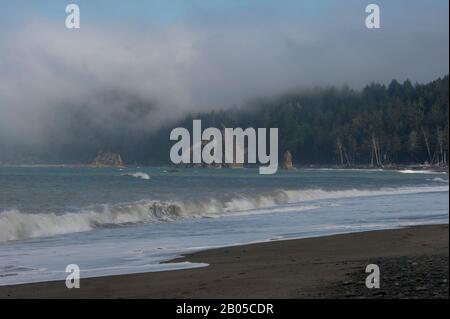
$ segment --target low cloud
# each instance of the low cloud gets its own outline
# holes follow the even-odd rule
[[[204,110],[239,105],[252,98],[277,94],[296,88],[306,88],[323,85],[348,85],[359,88],[373,81],[388,82],[393,78],[424,82],[448,73],[448,14],[431,9],[420,12],[416,9],[410,20],[387,14],[382,30],[367,30],[364,26],[365,12],[360,2],[350,1],[345,7],[332,7],[320,16],[302,16],[298,19],[291,17],[286,19],[263,10],[254,15],[248,12],[211,22],[208,18],[192,21],[185,20],[158,26],[107,26],[84,23],[79,31],[66,30],[63,25],[45,19],[0,31],[0,142],[4,153],[19,145],[23,147],[44,147],[51,143],[67,145],[89,143],[95,147],[101,147],[99,136],[126,137],[154,130],[164,123],[181,117],[191,110]]]

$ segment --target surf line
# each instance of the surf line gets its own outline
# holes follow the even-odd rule
[[[172,130],[170,136],[170,141],[178,141],[172,147],[170,151],[170,158],[173,164],[195,164],[218,165],[224,164],[235,165],[243,165],[247,156],[247,164],[255,164],[259,163],[268,166],[259,166],[259,173],[263,175],[271,175],[276,173],[278,169],[278,128],[270,128],[269,137],[266,128],[248,128],[244,130],[241,128],[223,128],[222,130],[212,127],[202,130],[201,120],[193,120],[192,133],[192,138],[189,130],[185,128],[179,127]],[[266,153],[269,148],[269,154]]]

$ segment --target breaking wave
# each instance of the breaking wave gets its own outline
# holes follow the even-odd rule
[[[441,172],[429,170],[400,170],[399,173],[406,174],[431,174],[429,175],[438,174],[446,174],[446,172]]]
[[[150,175],[149,175],[145,173],[139,172],[135,173],[131,173],[122,175],[124,176],[128,176],[131,177],[145,180],[149,180],[151,179]]]
[[[440,183],[444,183],[448,184],[449,182],[449,180],[448,179],[438,178],[432,178],[434,179],[429,179],[429,181],[437,182]]]
[[[257,214],[283,212],[297,212],[319,208],[317,204],[306,206],[300,204],[313,201],[346,198],[374,196],[395,195],[435,192],[444,192],[449,190],[448,186],[440,186],[438,187],[396,188],[388,188],[377,190],[351,190],[329,191],[318,189],[292,190],[279,190],[271,193],[251,196],[243,195],[227,199],[216,199],[176,202],[168,202],[153,200],[110,206],[105,204],[101,209],[84,210],[74,213],[56,214],[52,213],[44,214],[26,214],[16,210],[9,210],[0,212],[0,242],[52,236],[72,233],[89,231],[100,228],[133,224],[165,222],[169,222],[187,218],[208,218],[234,214]]]

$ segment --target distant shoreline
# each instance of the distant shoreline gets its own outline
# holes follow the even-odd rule
[[[448,166],[443,166],[441,167],[435,166],[414,164],[408,165],[407,164],[391,165],[383,167],[375,167],[368,165],[343,166],[333,165],[323,165],[307,164],[305,165],[299,165],[295,166],[295,169],[325,169],[348,170],[352,170],[359,169],[379,171],[379,170],[390,171],[408,170],[417,171],[421,171],[426,170],[434,172],[449,172]],[[0,164],[0,167],[7,168],[119,168],[152,168],[167,167],[179,169],[186,168],[181,166],[167,165],[135,165],[113,166],[97,166],[89,164]],[[244,168],[255,168],[253,167],[244,166]],[[197,168],[200,169],[209,169],[207,168]],[[214,170],[218,168],[210,168]]]
[[[206,263],[211,265],[205,268],[95,278],[82,280],[82,289],[70,290],[66,289],[64,282],[52,282],[0,287],[0,298],[184,298],[236,298],[240,299],[255,298],[448,298],[448,278],[449,274],[448,257],[449,225],[421,226],[391,230],[374,231],[305,239],[278,241],[208,250],[192,254],[170,262],[183,262]],[[381,271],[381,290],[368,290],[364,284],[366,276],[365,269],[368,264],[377,264]]]

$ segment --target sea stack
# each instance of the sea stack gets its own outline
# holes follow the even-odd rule
[[[294,169],[293,162],[293,157],[290,151],[286,151],[283,156],[282,161],[282,163],[281,168],[287,170],[292,170]]]
[[[97,167],[123,167],[124,165],[123,161],[120,154],[118,154],[110,152],[99,152],[97,156],[94,160],[92,164],[92,166]]]

